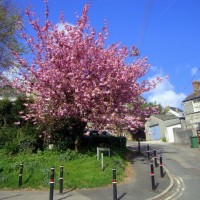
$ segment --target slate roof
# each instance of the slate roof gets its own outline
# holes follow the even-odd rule
[[[200,91],[196,91],[194,92],[190,95],[186,97],[183,101],[184,102],[196,99],[196,98],[200,98]]]
[[[157,118],[162,120],[163,121],[171,120],[174,119],[178,119],[178,117],[174,115],[166,115],[156,114],[152,116],[156,117],[157,117]]]
[[[169,106],[168,108],[176,112],[180,112],[178,113],[182,112],[182,110],[178,108],[172,107]]]

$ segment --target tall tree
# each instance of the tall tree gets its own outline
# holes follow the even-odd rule
[[[27,94],[32,94],[35,103],[27,104],[29,114],[23,117],[27,119],[32,119],[37,124],[45,124],[49,127],[53,127],[54,124],[62,126],[66,120],[71,119],[82,122],[91,122],[97,127],[114,126],[116,124],[121,127],[132,130],[142,126],[144,117],[156,111],[156,107],[151,107],[141,108],[144,101],[139,96],[143,93],[153,89],[160,80],[162,79],[158,78],[152,82],[145,80],[137,81],[146,74],[149,66],[146,59],[136,59],[130,64],[126,64],[126,58],[135,55],[135,49],[133,46],[129,51],[126,46],[122,46],[118,44],[112,44],[105,47],[105,42],[108,33],[106,24],[102,29],[102,32],[98,33],[92,28],[88,22],[88,4],[84,8],[81,17],[77,19],[77,23],[73,26],[64,22],[64,16],[61,14],[60,21],[57,25],[53,25],[48,18],[48,8],[47,1],[45,1],[46,8],[44,25],[40,25],[39,19],[35,19],[30,10],[26,10],[27,15],[33,28],[37,34],[37,38],[26,34],[21,34],[30,47],[34,57],[31,62],[21,57],[15,51],[15,56],[23,68],[23,78],[14,79],[13,85]],[[128,108],[129,103],[132,107]]]
[[[11,67],[16,66],[12,52],[13,51],[15,51],[19,53],[24,52],[24,48],[20,42],[18,41],[20,40],[19,35],[19,29],[21,18],[21,14],[15,6],[8,0],[0,0],[0,67],[1,71],[7,69]]]

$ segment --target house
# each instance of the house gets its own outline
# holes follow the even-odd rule
[[[168,106],[168,107],[165,108],[166,114],[169,115],[174,115],[178,117],[183,117],[183,111],[178,108]]]
[[[176,108],[171,107],[167,107],[167,113],[164,115],[152,115],[149,120],[145,125],[146,135],[146,140],[159,140],[165,137],[168,142],[173,142],[183,144],[190,144],[190,137],[192,136],[196,136],[198,132],[199,140],[199,144],[200,142],[200,83],[199,81],[195,81],[191,84],[193,84],[193,92],[185,98],[182,102],[183,108],[183,112],[180,110]]]
[[[183,105],[184,115],[185,117],[186,129],[190,129],[195,128],[196,130],[200,130],[200,83],[199,81],[195,81],[191,84],[193,84],[193,90],[192,94],[191,94],[184,99],[182,103]]]
[[[160,140],[165,138],[168,142],[174,142],[174,138],[173,129],[176,128],[181,128],[183,123],[183,119],[182,112],[181,110],[173,107],[167,107],[165,110],[167,111],[166,114],[156,114],[152,115],[148,121],[145,124],[146,140]]]
[[[178,144],[182,144],[186,145],[190,144],[192,146],[191,140],[194,144],[194,140],[200,143],[200,83],[199,81],[195,81],[191,84],[193,84],[193,92],[189,95],[182,101],[184,118],[185,118],[185,122],[181,129],[174,129],[174,142]],[[197,137],[198,135],[198,139],[194,139]],[[199,142],[198,140],[199,138]]]
[[[146,140],[160,140],[166,138],[167,141],[170,142],[174,142],[173,128],[181,128],[181,119],[178,117],[174,115],[152,115],[148,121],[145,125],[146,136]]]

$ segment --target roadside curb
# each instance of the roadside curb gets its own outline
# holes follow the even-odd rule
[[[148,200],[155,200],[160,198],[168,192],[169,192],[174,185],[174,180],[168,169],[164,166],[163,167],[170,180],[170,184],[169,185],[164,191],[157,195],[151,198],[145,199]]]

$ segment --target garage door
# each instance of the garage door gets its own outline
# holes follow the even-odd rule
[[[151,137],[152,140],[160,140],[160,129],[158,125],[156,126],[154,126],[150,127]]]
[[[179,125],[175,125],[173,126],[167,127],[167,135],[166,133],[167,140],[168,142],[173,143],[174,141],[174,137],[173,128],[181,128],[181,124],[177,124]]]

